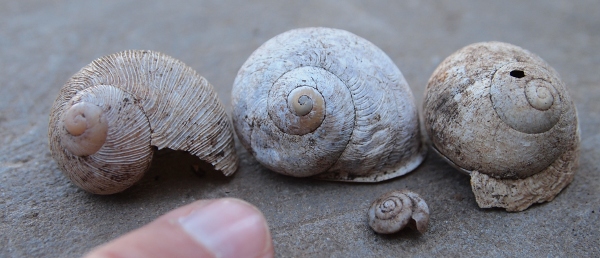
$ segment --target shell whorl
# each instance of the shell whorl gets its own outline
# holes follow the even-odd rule
[[[276,172],[297,177],[316,176],[323,179],[345,181],[379,181],[406,174],[420,164],[423,159],[425,150],[421,143],[417,112],[412,94],[401,73],[385,53],[368,41],[346,31],[326,28],[305,28],[285,32],[267,41],[251,55],[238,72],[232,92],[233,115],[234,127],[242,143],[256,158],[263,165]]]
[[[440,64],[431,77],[426,90],[424,106],[425,127],[437,151],[463,171],[478,171],[497,178],[524,178],[543,171],[560,157],[576,141],[577,119],[575,107],[557,73],[539,57],[526,50],[510,44],[498,42],[486,42],[469,45],[451,55]]]
[[[512,128],[518,131],[529,134],[536,134],[545,132],[551,129],[560,119],[563,113],[562,99],[564,98],[564,90],[557,90],[554,85],[558,87],[564,87],[557,76],[539,65],[522,62],[515,62],[507,64],[496,71],[493,76],[490,89],[490,94],[493,107],[500,118],[508,125]]]
[[[106,85],[100,85],[79,91],[62,107],[54,112],[50,120],[56,122],[55,128],[52,124],[50,130],[51,151],[58,164],[69,178],[77,185],[89,192],[101,194],[110,194],[122,191],[130,186],[141,178],[150,165],[153,151],[150,145],[151,135],[149,123],[140,107],[134,103],[134,96],[117,88]],[[89,139],[74,136],[69,132],[63,121],[70,116],[68,114],[81,107],[99,111],[108,126],[103,144],[95,151],[89,147]],[[88,152],[84,153],[76,151],[83,148]],[[82,136],[90,132],[85,132]]]
[[[327,109],[323,94],[330,98],[336,92],[327,91],[327,87],[332,87],[339,88],[343,87],[342,82],[334,76],[323,69],[312,67],[301,67],[286,73],[275,82],[269,93],[268,104],[268,114],[275,125],[282,131],[291,135],[304,135],[313,132],[320,127],[324,120]],[[345,113],[349,113],[352,111],[346,108]]]
[[[186,151],[213,165],[217,169],[230,176],[237,168],[237,159],[233,145],[232,130],[224,110],[210,84],[189,67],[177,60],[158,52],[130,50],[117,53],[97,59],[74,75],[61,90],[50,115],[49,135],[51,152],[62,170],[75,184],[92,193],[105,194],[120,192],[139,180],[150,165],[154,147]],[[95,135],[90,139],[101,139],[102,132],[92,134],[93,130],[87,130],[79,136],[75,136],[84,126],[73,123],[82,119],[84,113],[86,120],[97,116],[101,119],[98,125],[107,126],[104,144],[90,144],[89,137],[85,139],[86,134]],[[76,145],[86,146],[86,152],[78,151]]]
[[[580,142],[577,112],[564,84],[552,67],[535,54],[516,46],[500,42],[482,42],[467,46],[450,55],[436,68],[427,85],[424,104],[425,127],[437,152],[452,165],[471,175],[471,186],[480,208],[501,207],[509,211],[521,211],[536,203],[550,201],[573,180],[577,168]]]
[[[389,234],[397,232],[407,226],[413,227],[423,234],[427,230],[429,219],[429,208],[423,199],[416,193],[406,190],[392,191],[384,194],[373,202],[368,212],[368,216],[369,224],[374,231],[384,234]]]

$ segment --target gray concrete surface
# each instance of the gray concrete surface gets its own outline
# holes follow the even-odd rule
[[[600,87],[600,3],[596,1],[346,1],[167,1],[25,1],[0,1],[0,257],[77,257],[93,247],[141,226],[173,208],[202,198],[237,197],[249,201],[262,210],[269,222],[277,255],[281,257],[398,257],[467,256],[600,257]],[[369,40],[384,50],[403,72],[420,106],[427,79],[442,59],[459,48],[478,41],[499,40],[519,45],[540,55],[558,71],[568,86],[579,112],[582,141],[580,167],[573,183],[552,202],[534,206],[524,212],[510,213],[495,209],[484,210],[477,207],[467,177],[457,172],[431,152],[421,167],[409,175],[378,184],[351,184],[291,178],[273,173],[262,167],[238,144],[241,166],[234,178],[226,178],[210,171],[201,177],[190,172],[190,157],[172,152],[158,153],[152,168],[142,181],[123,193],[111,196],[92,196],[72,185],[50,157],[46,137],[49,109],[60,88],[70,76],[95,58],[126,49],[149,49],[164,52],[187,63],[215,85],[224,104],[229,107],[231,86],[238,69],[254,49],[273,36],[290,29],[308,26],[323,26],[346,29]],[[366,211],[371,201],[388,190],[408,188],[420,193],[428,203],[432,212],[429,232],[422,235],[409,231],[390,236],[374,234],[366,223]]]

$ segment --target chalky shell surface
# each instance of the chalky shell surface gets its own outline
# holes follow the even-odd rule
[[[141,178],[150,165],[154,149],[167,149],[186,151],[213,165],[215,169],[221,171],[226,175],[234,174],[238,164],[233,143],[233,132],[228,118],[211,85],[192,69],[176,59],[158,52],[132,50],[117,53],[100,58],[83,68],[70,79],[61,90],[54,104],[50,115],[49,138],[51,153],[64,173],[77,185],[87,191],[98,194],[110,194],[122,191],[129,187]],[[108,129],[106,141],[97,152],[89,155],[76,155],[69,151],[71,147],[66,139],[70,136],[63,123],[63,114],[72,106],[81,102],[90,103],[101,108],[103,112],[102,117],[108,121]]]
[[[240,69],[234,83],[232,94],[234,128],[241,142],[261,164],[274,171],[287,175],[299,177],[313,176],[326,180],[372,182],[381,181],[408,173],[422,163],[426,149],[422,145],[417,111],[412,94],[401,72],[385,53],[368,41],[346,31],[327,28],[305,28],[288,31],[269,40],[254,52]],[[314,103],[312,111],[299,114],[294,110],[294,95],[309,91]]]
[[[480,207],[502,207],[510,211],[524,210],[533,203],[550,201],[573,179],[578,163],[579,133],[576,109],[563,83],[554,69],[538,56],[517,46],[499,42],[485,42],[470,45],[454,53],[441,63],[430,78],[426,89],[424,105],[425,128],[436,151],[457,168],[472,175],[471,184]]]
[[[425,201],[417,194],[408,190],[400,190],[398,191],[392,191],[384,194],[374,201],[368,211],[368,220],[371,228],[378,233],[385,234],[395,233],[401,230],[407,226],[414,228],[423,234],[427,231],[429,220],[429,208]]]

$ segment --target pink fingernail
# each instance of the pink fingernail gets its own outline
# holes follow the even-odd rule
[[[216,257],[258,257],[263,255],[270,243],[268,228],[261,213],[255,208],[249,204],[240,200],[228,198],[217,200],[192,212],[188,216],[180,218],[179,222],[185,231],[193,238],[215,254]]]

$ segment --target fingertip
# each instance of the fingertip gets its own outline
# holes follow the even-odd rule
[[[274,257],[272,240],[267,223],[262,213],[254,206],[242,200],[233,198],[222,198],[224,199],[201,200],[174,210],[166,214],[149,224],[109,243],[99,247],[90,252],[86,257]]]
[[[179,219],[179,223],[186,233],[218,257],[266,257],[273,252],[272,241],[266,221],[263,215],[257,208],[246,202],[238,199],[230,198],[224,198],[203,206],[193,211],[188,215]]]

